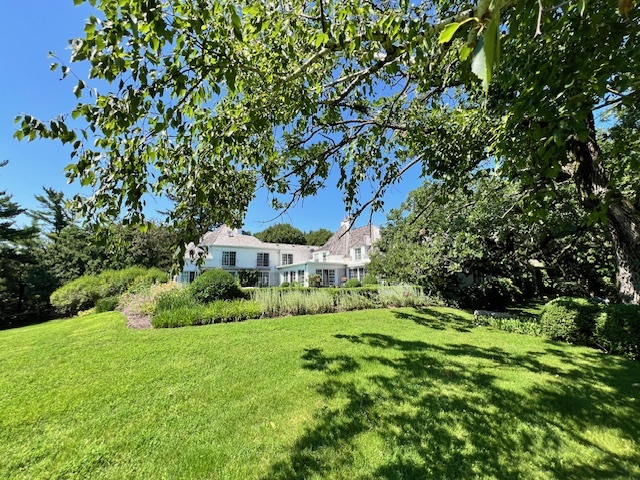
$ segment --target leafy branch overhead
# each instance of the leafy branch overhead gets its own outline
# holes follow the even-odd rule
[[[554,182],[572,179],[584,204],[595,221],[605,221],[613,205],[625,205],[610,172],[603,170],[595,123],[600,111],[620,120],[638,103],[638,9],[632,0],[621,0],[618,5],[584,0],[479,0],[475,3],[437,0],[428,2],[335,0],[278,2],[213,0],[88,0],[98,11],[88,19],[83,38],[73,40],[71,61],[89,64],[89,79],[77,79],[72,68],[57,59],[64,77],[73,81],[80,103],[68,114],[46,122],[27,115],[18,118],[17,138],[56,138],[73,146],[72,159],[66,174],[94,191],[82,205],[97,218],[126,211],[131,221],[141,220],[146,194],[169,196],[176,203],[168,218],[186,240],[196,240],[208,224],[222,222],[238,227],[257,187],[269,189],[276,206],[284,208],[322,188],[330,174],[337,176],[347,209],[355,215],[384,207],[384,192],[412,168],[419,175],[453,184],[464,182],[468,175],[493,165],[507,178],[519,178],[530,191],[553,190]]]

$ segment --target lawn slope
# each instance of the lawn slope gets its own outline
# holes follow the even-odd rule
[[[469,315],[453,309],[365,311],[166,330],[136,331],[125,328],[125,319],[118,313],[99,314],[0,332],[0,478],[194,478],[235,479],[348,478],[352,479],[497,478],[640,478],[640,364],[590,350],[472,325]]]

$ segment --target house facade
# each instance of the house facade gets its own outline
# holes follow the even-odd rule
[[[177,280],[183,283],[190,283],[198,274],[207,269],[218,268],[228,271],[236,277],[244,270],[257,272],[258,278],[257,286],[278,286],[285,282],[309,286],[309,277],[316,274],[320,276],[322,286],[337,286],[352,278],[362,279],[366,273],[371,248],[380,235],[378,228],[372,225],[358,228],[350,228],[350,221],[346,218],[342,223],[340,229],[321,247],[314,246],[281,244],[263,242],[253,236],[236,229],[232,229],[224,225],[204,235],[199,245],[187,244],[184,267]],[[196,260],[201,252],[204,256],[204,262],[198,267]]]

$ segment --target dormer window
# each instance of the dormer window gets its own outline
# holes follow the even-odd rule
[[[354,249],[354,256],[355,260],[361,260],[362,258],[362,248],[360,247]]]

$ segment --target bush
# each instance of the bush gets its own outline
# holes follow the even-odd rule
[[[120,301],[117,308],[122,311],[126,309],[129,313],[137,315],[152,315],[156,313],[156,304],[160,297],[170,294],[178,293],[183,291],[184,287],[174,282],[170,282],[153,285],[140,291],[133,291],[131,289],[120,297]]]
[[[136,293],[145,291],[154,285],[167,283],[169,280],[168,274],[157,268],[151,268],[142,275],[138,276],[129,286],[126,292]]]
[[[317,274],[310,274],[308,279],[309,285],[309,287],[317,288],[321,286],[322,284],[322,279],[321,275]]]
[[[119,301],[119,297],[115,296],[111,296],[113,297],[109,297],[97,300],[95,306],[95,312],[98,313],[113,311],[115,310],[117,306]]]
[[[640,359],[640,307],[632,305],[615,304],[604,306],[603,310],[598,316],[596,320],[594,339],[596,344],[607,351],[608,353],[619,354],[632,359]]]
[[[361,310],[379,307],[377,295],[373,296],[369,295],[367,291],[349,290],[344,294],[335,297],[336,305],[338,309],[347,311],[352,310]]]
[[[492,277],[462,289],[459,296],[460,303],[464,306],[472,308],[495,309],[503,308],[512,303],[523,294],[518,287],[514,285],[510,278]]]
[[[259,272],[256,270],[238,270],[238,278],[239,282],[242,287],[253,287],[257,286],[259,278]]]
[[[542,331],[540,322],[537,318],[525,317],[519,317],[509,318],[486,316],[480,316],[475,319],[475,323],[478,325],[490,326],[504,331],[535,336],[542,336]]]
[[[219,300],[229,300],[242,297],[243,295],[240,289],[235,283],[234,277],[229,273],[220,269],[211,269],[206,271],[199,276],[189,285],[188,290],[195,300],[203,304]]]
[[[379,284],[375,276],[371,274],[368,274],[363,277],[362,282],[361,282],[363,286],[370,285],[375,285]]]
[[[96,275],[86,275],[70,282],[53,292],[50,299],[51,304],[59,311],[64,314],[74,314],[79,311],[85,310],[95,306],[98,300],[111,297],[118,296],[129,290],[140,278],[145,278],[144,283],[168,278],[166,274],[157,269],[146,270],[140,267],[131,267],[123,270],[108,270]]]
[[[53,292],[50,298],[50,303],[61,313],[67,315],[72,315],[80,311],[92,308],[97,300],[102,297],[103,283],[98,277],[91,275],[86,275],[64,285]]]
[[[600,305],[586,299],[569,297],[561,297],[547,303],[544,307],[540,319],[540,328],[543,335],[555,340],[560,340],[575,344],[588,345],[592,343],[592,337],[594,332],[596,317],[600,311]]]
[[[345,284],[345,287],[348,288],[357,288],[362,286],[361,282],[357,279],[355,278],[351,278],[353,279],[349,279]]]
[[[282,282],[280,285],[281,288],[286,288],[290,287],[290,283],[288,282]]]

